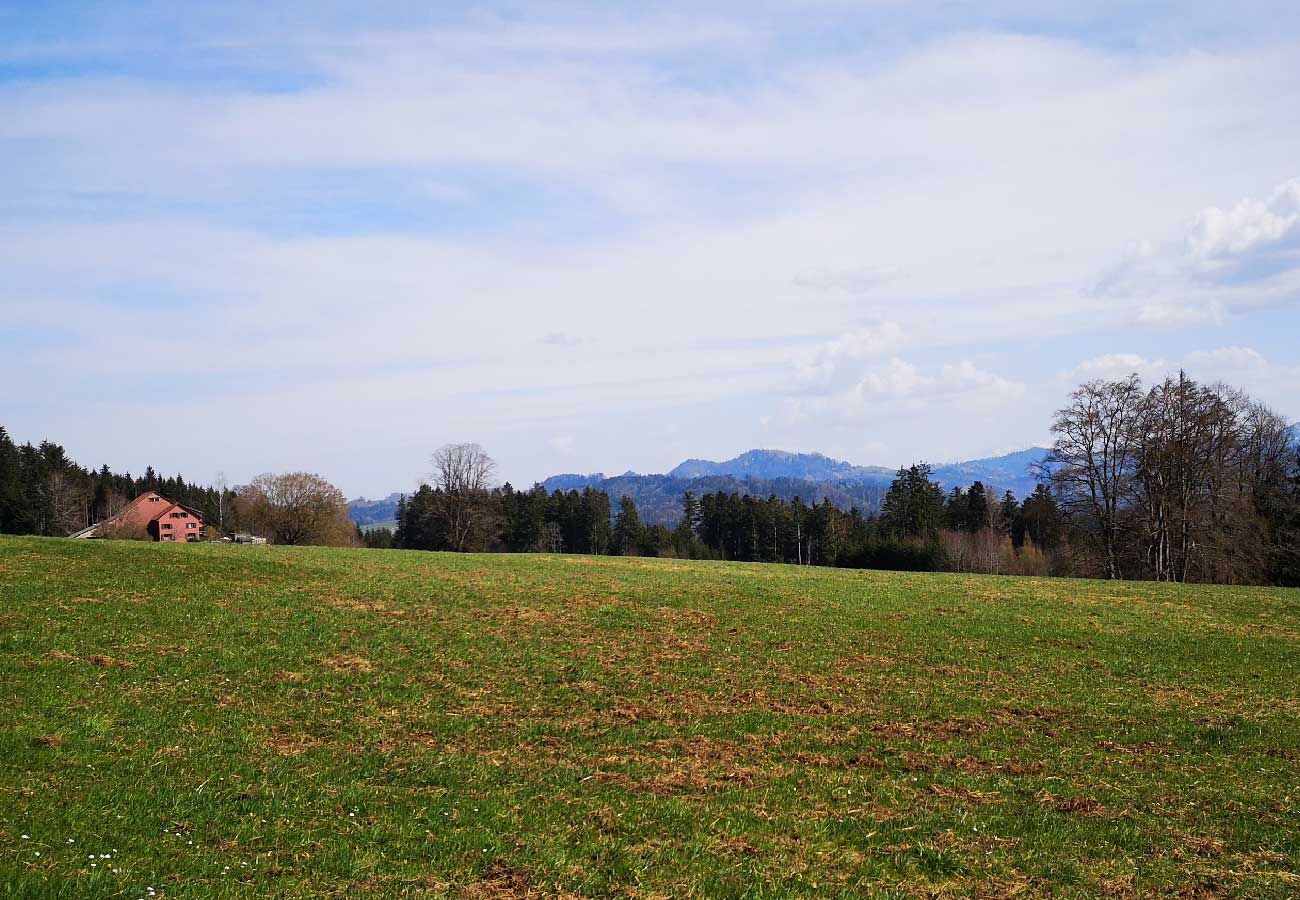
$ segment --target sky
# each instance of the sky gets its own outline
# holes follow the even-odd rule
[[[1149,381],[1184,367],[1194,379],[1228,382],[1300,420],[1300,3],[1289,2],[944,2],[494,3],[0,2],[0,421],[18,441],[57,440],[82,464],[240,483],[266,471],[318,471],[352,497],[411,489],[442,443],[478,441],[517,486],[560,472],[664,472],[687,457],[727,458],[754,446],[813,452],[877,466],[976,458],[1049,442],[1051,415],[1080,381],[1137,372]]]

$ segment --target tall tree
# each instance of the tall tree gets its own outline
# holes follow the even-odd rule
[[[473,443],[448,444],[435,451],[432,458],[434,481],[439,490],[443,516],[451,549],[461,552],[471,549],[483,549],[490,530],[495,524],[495,511],[488,492],[495,472],[495,463],[479,444]]]
[[[1042,550],[1047,551],[1055,550],[1061,543],[1063,522],[1054,496],[1045,484],[1039,483],[1032,494],[1023,501],[1019,516],[1020,527],[1013,531],[1013,538],[1018,546],[1027,539]]]
[[[342,492],[318,475],[302,472],[279,474],[263,474],[237,491],[237,503],[241,520],[250,524],[277,544],[307,544],[348,546],[355,542],[355,530],[348,516],[347,502]]]
[[[967,494],[967,511],[966,522],[968,529],[974,532],[990,527],[991,523],[990,506],[990,499],[984,485],[981,481],[976,480],[971,486]]]
[[[1122,537],[1125,508],[1132,498],[1141,430],[1143,394],[1140,378],[1134,374],[1116,381],[1091,380],[1071,393],[1068,405],[1056,412],[1051,430],[1057,436],[1044,462],[1044,471],[1050,475],[1063,511],[1080,531],[1098,544],[1104,573],[1108,578],[1121,578]]]
[[[626,556],[637,555],[643,538],[643,528],[638,510],[634,501],[630,496],[624,496],[620,499],[613,529],[611,549],[614,554]]]
[[[924,537],[931,538],[937,535],[944,522],[944,496],[941,486],[930,479],[932,469],[928,464],[920,463],[899,469],[883,501],[880,526],[897,538]]]

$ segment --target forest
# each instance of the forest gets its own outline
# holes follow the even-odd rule
[[[526,491],[494,483],[495,463],[477,443],[447,445],[433,454],[431,474],[398,504],[396,529],[361,529],[349,522],[343,494],[319,476],[301,472],[260,476],[245,486],[203,486],[148,470],[140,477],[80,467],[54,442],[17,445],[0,426],[0,533],[63,536],[111,517],[142,491],[153,490],[202,512],[211,536],[245,529],[282,544],[319,544],[465,552],[524,552],[631,555],[845,567],[1240,584],[1300,585],[1300,442],[1295,428],[1274,411],[1230,386],[1199,384],[1182,372],[1148,388],[1135,374],[1115,381],[1095,380],[1078,387],[1052,419],[1054,442],[1037,471],[1037,487],[1025,498],[980,482],[945,492],[925,462],[898,469],[876,513],[821,500],[684,490],[676,527],[644,523],[635,502],[591,487],[549,491],[539,483]]]

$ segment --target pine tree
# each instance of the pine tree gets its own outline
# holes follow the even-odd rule
[[[691,491],[686,491],[683,496],[683,509],[682,516],[672,534],[672,545],[679,558],[696,558],[699,541],[698,530],[701,514],[700,503]]]
[[[966,527],[972,532],[977,532],[989,527],[991,523],[990,519],[989,500],[985,487],[981,481],[975,481],[967,493],[967,508]]]
[[[1004,494],[1000,504],[997,527],[1002,534],[1012,536],[1013,540],[1018,528],[1023,533],[1023,525],[1019,521],[1021,510],[1020,504],[1011,490],[1007,490]]]
[[[0,426],[0,533],[22,533],[19,529],[19,522],[25,518],[21,513],[22,495],[21,475],[18,449],[3,426]]]
[[[928,464],[920,463],[907,468],[900,468],[882,503],[881,524],[886,532],[897,538],[923,537],[932,538],[936,536],[944,521],[944,496],[941,486],[930,479],[932,469]]]
[[[947,527],[956,530],[966,530],[969,517],[969,506],[965,492],[961,486],[954,486],[951,491],[945,503],[945,515]]]
[[[642,535],[642,523],[634,500],[628,496],[623,496],[620,500],[612,535],[611,550],[615,555],[632,556],[638,553]]]

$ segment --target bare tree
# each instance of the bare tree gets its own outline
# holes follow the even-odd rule
[[[333,546],[347,546],[355,543],[355,530],[348,518],[347,502],[342,492],[319,476],[311,473],[297,472],[277,475],[265,473],[236,491],[236,510],[240,519],[278,544],[311,544]]]
[[[495,463],[479,444],[475,443],[448,444],[435,451],[432,458],[432,477],[438,490],[442,516],[445,521],[448,540],[454,550],[461,553],[472,547],[474,538],[487,531],[494,518],[489,492],[496,469]]]
[[[1057,437],[1045,461],[1043,470],[1052,480],[1064,513],[1099,545],[1107,578],[1121,578],[1120,554],[1123,511],[1132,495],[1144,395],[1139,377],[1133,374],[1114,382],[1095,380],[1083,385],[1071,394],[1069,406],[1057,411],[1051,430]]]
[[[1147,528],[1147,560],[1156,580],[1186,581],[1195,556],[1209,544],[1211,534],[1239,518],[1229,514],[1229,505],[1238,497],[1235,458],[1242,444],[1237,410],[1244,405],[1242,396],[1228,388],[1204,388],[1181,372],[1151,389],[1142,405],[1142,426],[1137,469],[1138,505],[1144,511]]]
[[[1057,437],[1043,467],[1075,532],[1095,540],[1104,574],[1115,579],[1128,568],[1159,580],[1180,582],[1192,580],[1239,583],[1258,579],[1267,568],[1278,517],[1273,508],[1286,496],[1288,455],[1292,440],[1286,420],[1238,390],[1221,384],[1202,386],[1181,372],[1144,392],[1136,375],[1115,382],[1091,381],[1072,393],[1070,405],[1056,414],[1053,430]]]
[[[75,472],[68,468],[58,468],[50,471],[46,480],[46,494],[50,516],[50,534],[66,535],[85,527],[90,522],[88,512],[90,495],[83,480],[77,478]]]
[[[228,488],[228,482],[224,471],[219,470],[216,474],[214,485],[217,495],[218,529],[221,534],[225,534],[225,507],[226,495]]]
[[[536,552],[547,553],[563,553],[563,533],[560,524],[556,522],[549,522],[543,526],[535,545]]]

